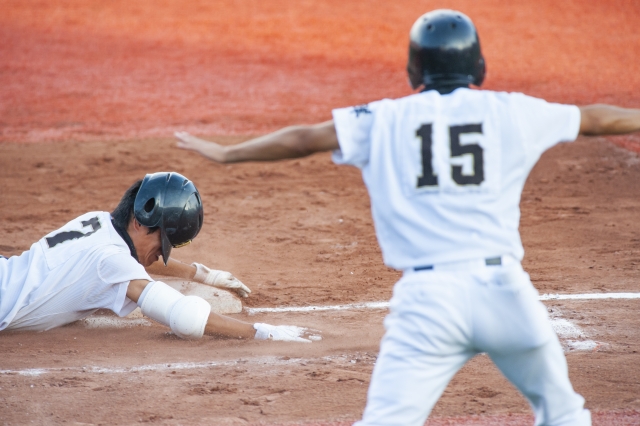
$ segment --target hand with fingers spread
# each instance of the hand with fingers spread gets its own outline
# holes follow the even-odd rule
[[[321,340],[320,331],[303,327],[283,325],[276,326],[263,323],[255,323],[254,327],[256,331],[255,339],[260,340],[288,341],[310,343],[313,341]]]
[[[251,290],[239,280],[230,273],[225,271],[211,269],[204,265],[197,263],[192,263],[192,266],[196,267],[196,272],[194,279],[199,282],[218,288],[236,292],[241,297],[247,297],[251,292]]]

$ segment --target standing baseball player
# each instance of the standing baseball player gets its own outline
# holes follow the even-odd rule
[[[193,150],[217,162],[261,161],[300,157],[316,152],[333,150],[333,161],[359,167],[370,195],[375,228],[386,265],[405,272],[395,286],[390,311],[384,323],[386,330],[373,374],[363,419],[358,425],[422,425],[452,377],[472,356],[485,351],[506,377],[527,397],[536,415],[535,425],[591,425],[590,412],[583,407],[584,399],[574,391],[568,377],[566,359],[536,290],[520,263],[524,253],[518,230],[520,216],[519,201],[527,176],[543,152],[558,143],[575,140],[580,135],[623,134],[640,130],[640,111],[600,105],[582,107],[554,104],[518,93],[502,93],[469,89],[470,85],[480,86],[485,76],[485,65],[476,30],[470,18],[454,10],[435,10],[420,17],[411,29],[407,71],[412,87],[421,93],[394,100],[386,99],[361,106],[333,110],[333,121],[311,126],[294,126],[229,148],[207,142],[183,132],[176,133],[181,148]]]
[[[265,339],[308,342],[306,329],[293,326],[274,326],[260,323],[250,324],[213,313],[208,302],[198,296],[185,296],[163,282],[153,280],[145,271],[195,280],[247,296],[250,290],[228,272],[212,270],[198,263],[189,265],[170,259],[171,249],[188,245],[199,232],[203,223],[203,210],[199,192],[190,180],[177,173],[154,173],[130,186],[113,212],[89,212],[75,219],[38,241],[20,256],[0,259],[0,330],[47,330],[84,318],[102,307],[124,317],[140,305],[143,314],[168,327],[177,335],[184,338],[199,338],[206,334],[225,337]],[[157,264],[161,255],[167,268]]]

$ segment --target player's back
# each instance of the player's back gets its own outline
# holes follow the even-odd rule
[[[117,272],[110,272],[116,262],[141,268],[143,276],[147,276],[142,267],[131,256],[127,245],[117,233],[107,212],[91,212],[77,218],[33,244],[29,250],[18,256],[0,260],[0,329],[49,329],[84,317],[99,307],[111,308],[111,306],[102,306],[106,301],[118,299],[117,293],[124,290],[120,287],[111,285]],[[104,264],[109,259],[109,265]]]
[[[372,200],[372,211],[378,237],[386,263],[394,268],[401,269],[459,260],[509,255],[521,259],[523,252],[518,231],[520,195],[528,174],[542,152],[559,141],[576,139],[580,113],[576,107],[553,104],[523,95],[472,90],[463,88],[446,95],[430,91],[395,100],[384,100],[362,107],[333,111],[341,149],[333,158],[338,162],[360,166]]]

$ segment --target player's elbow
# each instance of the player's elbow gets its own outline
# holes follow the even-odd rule
[[[586,136],[596,136],[601,134],[602,130],[602,126],[597,119],[591,119],[585,120],[584,117],[581,121],[580,128],[580,134]]]
[[[604,118],[603,105],[592,105],[580,108],[581,113],[580,134],[587,136],[594,136],[602,134],[605,129],[606,125]]]
[[[213,160],[218,163],[224,164],[237,162],[238,161],[232,154],[229,149],[224,149],[219,152],[217,152],[215,156],[211,155],[209,158]]]
[[[302,125],[290,127],[293,137],[291,139],[289,146],[291,150],[295,153],[295,157],[304,157],[312,154],[317,151],[314,148],[315,134],[313,126]]]

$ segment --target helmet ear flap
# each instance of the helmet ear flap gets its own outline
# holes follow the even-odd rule
[[[149,213],[153,211],[157,204],[155,198],[150,198],[145,204],[143,208],[145,212],[147,212]]]
[[[163,215],[162,200],[162,194],[164,191],[160,188],[147,188],[150,186],[155,186],[153,181],[148,183],[149,174],[147,175],[143,181],[141,188],[146,184],[145,191],[139,191],[134,203],[134,217],[143,225],[149,227],[154,227],[159,226]]]
[[[157,210],[158,205],[157,198],[153,197],[148,199],[144,204],[141,209],[137,210],[137,216],[141,219],[149,222],[153,221],[155,215],[157,215],[158,209]]]

